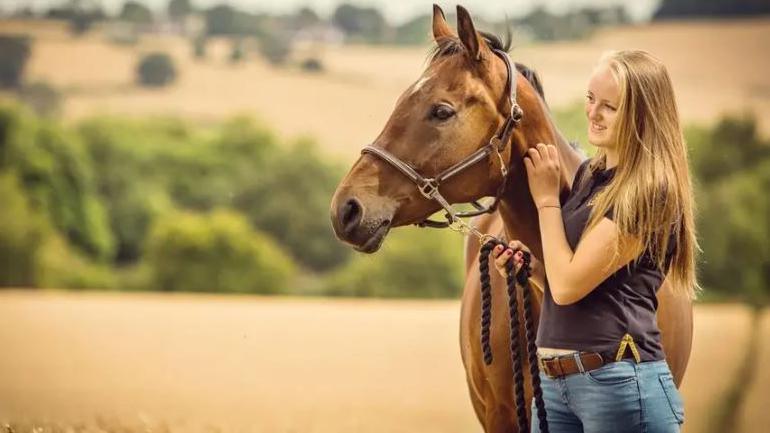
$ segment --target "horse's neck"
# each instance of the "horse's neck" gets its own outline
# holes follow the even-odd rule
[[[511,171],[505,193],[501,199],[500,210],[508,240],[518,239],[528,246],[532,252],[538,259],[542,260],[542,247],[539,226],[538,214],[530,193],[526,172],[522,158],[527,148],[534,146],[539,142],[556,145],[560,155],[561,177],[561,189],[560,196],[563,201],[569,193],[571,182],[583,156],[571,146],[558,130],[555,125],[545,104],[538,98],[541,109],[524,115],[527,116],[520,126],[520,130],[512,145],[512,156]]]

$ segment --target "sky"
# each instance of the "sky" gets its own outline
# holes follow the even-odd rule
[[[402,23],[417,15],[431,12],[433,2],[437,3],[446,11],[452,10],[457,3],[437,0],[274,0],[270,1],[260,0],[191,0],[196,7],[205,7],[222,3],[227,3],[249,12],[288,13],[307,5],[323,16],[329,16],[338,4],[345,2],[363,6],[374,6],[381,10],[389,21],[394,24]],[[585,6],[604,6],[624,4],[631,18],[636,21],[648,19],[662,0],[637,0],[631,1],[609,0],[460,0],[459,2],[473,14],[492,20],[504,17],[517,17],[526,13],[538,5],[542,5],[554,12],[562,12]],[[40,10],[64,3],[67,0],[0,0],[0,8],[4,11],[12,11],[22,7],[30,6],[35,10]],[[126,0],[85,0],[85,2],[98,2],[110,13],[117,12]],[[138,0],[158,11],[165,10],[168,0]]]

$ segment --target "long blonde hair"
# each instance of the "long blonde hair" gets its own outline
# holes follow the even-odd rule
[[[687,151],[681,128],[671,80],[663,63],[645,51],[628,50],[607,52],[599,62],[608,66],[620,89],[616,134],[618,164],[613,179],[596,197],[591,215],[584,233],[597,224],[609,208],[613,207],[614,219],[621,233],[633,236],[621,236],[618,243],[632,238],[638,248],[648,248],[657,266],[663,271],[670,236],[673,232],[675,248],[667,276],[675,293],[684,294],[695,300],[700,289],[696,274],[696,251],[699,251],[694,220],[695,207],[689,170]],[[590,171],[606,168],[606,153],[601,147],[589,164]]]

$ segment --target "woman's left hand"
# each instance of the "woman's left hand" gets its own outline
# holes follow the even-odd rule
[[[557,149],[554,145],[539,143],[534,147],[529,148],[524,158],[524,164],[526,168],[530,191],[536,206],[539,208],[544,205],[555,206],[560,206],[559,193],[559,188],[561,172],[560,167],[560,161]]]

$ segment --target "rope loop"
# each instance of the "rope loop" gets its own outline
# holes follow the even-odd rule
[[[549,433],[542,390],[540,381],[535,338],[535,325],[532,311],[531,288],[529,281],[531,274],[531,255],[523,250],[523,263],[518,272],[514,275],[513,263],[510,258],[505,263],[507,276],[506,280],[510,323],[510,345],[512,370],[514,382],[514,396],[519,432],[529,432],[529,424],[527,419],[525,402],[523,369],[521,361],[522,349],[519,339],[519,326],[520,328],[516,282],[522,287],[522,297],[524,314],[525,336],[525,352],[528,357],[532,385],[540,430],[544,433]],[[487,237],[481,248],[479,264],[481,287],[481,342],[484,361],[486,365],[491,365],[493,358],[490,340],[490,329],[492,317],[492,297],[489,270],[489,256],[491,252],[497,245],[501,245],[505,248],[507,244],[500,239]]]

